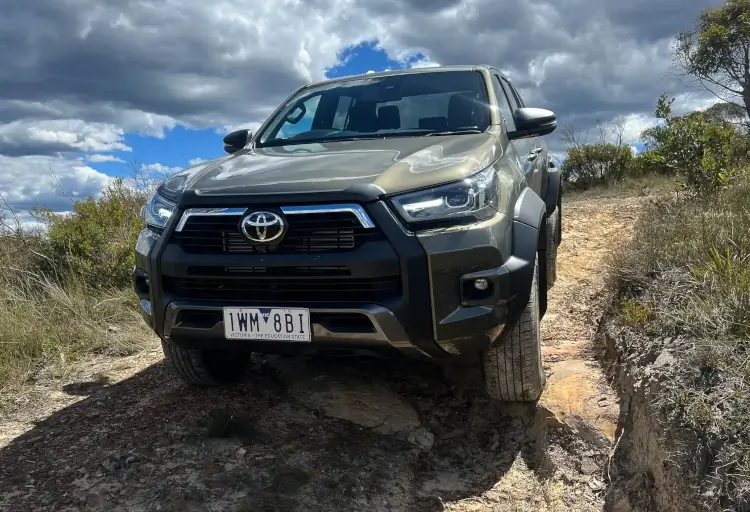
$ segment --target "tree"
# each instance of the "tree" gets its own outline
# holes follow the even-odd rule
[[[736,103],[726,102],[718,102],[704,111],[704,114],[711,120],[715,122],[734,126],[740,133],[747,134],[750,132],[750,120],[744,108]]]
[[[724,186],[740,175],[743,163],[747,160],[748,154],[747,140],[732,123],[722,119],[718,114],[724,112],[724,108],[719,108],[709,113],[697,111],[676,117],[671,110],[674,99],[669,99],[663,93],[658,99],[654,114],[661,122],[656,126],[645,130],[641,137],[647,149],[641,155],[649,169],[658,169],[661,173],[679,176],[686,187],[697,192],[710,192]]]
[[[592,144],[587,143],[588,133],[580,135],[572,125],[564,126],[562,130],[561,139],[568,147],[567,156],[561,168],[561,176],[565,187],[569,189],[586,189],[596,186],[614,183],[622,180],[628,172],[633,156],[631,148],[625,144],[624,129],[624,118],[620,116],[607,123],[597,123],[597,140]]]
[[[684,74],[693,77],[706,89],[724,101],[741,105],[745,112],[750,116],[750,0],[728,0],[721,8],[705,8],[697,19],[695,30],[681,32],[676,38],[673,50],[673,58]]]

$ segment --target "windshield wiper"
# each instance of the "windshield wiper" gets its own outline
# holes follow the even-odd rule
[[[441,136],[459,134],[478,134],[483,132],[476,128],[467,128],[465,129],[454,130],[442,131],[438,131],[427,133],[426,136]]]

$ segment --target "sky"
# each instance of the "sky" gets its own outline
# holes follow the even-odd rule
[[[635,145],[641,131],[655,123],[651,113],[661,92],[676,97],[677,112],[706,108],[715,100],[670,78],[670,45],[678,31],[690,29],[702,8],[721,5],[721,0],[526,0],[279,0],[275,1],[245,0],[207,2],[200,0],[35,0],[6,2],[0,21],[0,189],[4,204],[22,215],[36,204],[57,211],[70,211],[71,199],[96,196],[114,176],[129,176],[135,168],[158,175],[224,154],[221,139],[226,132],[241,127],[255,129],[294,88],[311,81],[385,69],[454,64],[491,64],[506,72],[529,105],[552,109],[560,122],[593,137],[597,123],[623,118],[627,141]],[[558,130],[546,138],[555,154],[565,154]]]

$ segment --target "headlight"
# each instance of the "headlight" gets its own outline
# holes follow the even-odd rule
[[[499,191],[497,173],[493,168],[489,168],[459,182],[397,196],[390,200],[405,221],[409,224],[467,218],[477,220],[483,220],[491,217],[497,213]]]
[[[159,231],[163,230],[166,223],[173,213],[176,207],[176,205],[160,196],[158,193],[155,193],[147,204],[141,210],[143,219],[148,226]]]
[[[156,192],[161,197],[166,199],[171,202],[176,203],[179,196],[184,189],[187,178],[186,174],[176,174],[166,179],[157,187]]]
[[[175,210],[177,201],[185,186],[186,178],[185,174],[178,173],[164,180],[156,189],[155,193],[141,211],[141,216],[147,225],[151,228],[157,231],[163,230],[166,223]]]

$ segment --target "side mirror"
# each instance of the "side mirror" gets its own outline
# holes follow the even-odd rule
[[[535,136],[542,136],[551,133],[556,129],[557,125],[556,115],[551,111],[545,109],[524,107],[526,108],[517,108],[513,114],[516,130],[508,133],[509,139],[516,139]]]
[[[228,153],[233,153],[243,148],[249,142],[252,137],[252,131],[245,129],[234,131],[228,134],[223,138],[224,150]]]

